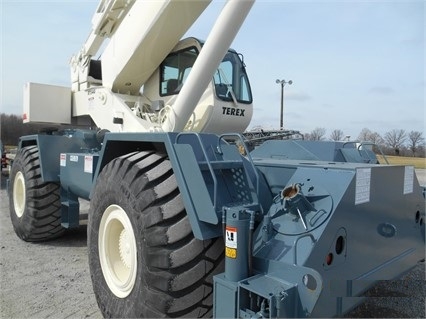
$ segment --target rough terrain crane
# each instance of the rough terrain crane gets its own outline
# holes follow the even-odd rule
[[[22,137],[10,174],[10,214],[15,233],[25,241],[52,240],[68,229],[80,225],[79,199],[91,200],[87,228],[90,272],[94,291],[100,310],[105,317],[215,317],[232,318],[321,317],[340,316],[362,301],[361,295],[378,280],[398,278],[424,258],[425,212],[424,197],[412,167],[378,165],[373,153],[352,143],[335,142],[267,141],[249,152],[241,135],[252,117],[252,95],[242,56],[229,48],[254,1],[228,0],[205,42],[192,38],[179,40],[211,1],[157,0],[101,0],[92,21],[92,31],[83,47],[71,60],[72,88],[30,83],[26,85],[24,99],[24,121],[70,124],[87,129],[69,129]],[[101,60],[92,59],[102,49]]]

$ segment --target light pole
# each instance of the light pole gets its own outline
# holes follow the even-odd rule
[[[292,80],[286,81],[284,79],[282,80],[277,79],[276,82],[277,84],[281,84],[281,105],[280,122],[280,128],[282,131],[283,127],[283,121],[284,103],[284,88],[285,84],[287,84],[291,85],[293,82]]]

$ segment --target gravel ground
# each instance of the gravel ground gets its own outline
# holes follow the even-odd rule
[[[85,226],[76,231],[71,231],[59,239],[53,241],[41,243],[28,243],[21,240],[15,235],[9,216],[8,196],[4,188],[4,178],[2,178],[2,187],[0,194],[0,318],[102,318],[92,291],[88,262]]]
[[[23,242],[15,235],[9,218],[8,199],[5,189],[5,178],[2,176],[0,195],[0,318],[102,318],[93,293],[87,261],[86,231],[85,227],[75,231],[70,231],[63,237],[54,241],[36,244]],[[380,282],[365,294],[369,298],[344,317],[353,318],[425,318],[426,283],[424,263],[420,263],[401,280]],[[419,174],[422,185],[426,185],[426,169]]]

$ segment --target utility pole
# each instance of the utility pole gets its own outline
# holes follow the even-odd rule
[[[282,80],[277,79],[276,82],[277,84],[281,84],[281,105],[280,122],[280,130],[284,129],[283,128],[283,122],[284,104],[284,88],[285,84],[287,84],[291,85],[293,82],[292,80],[286,81],[284,79]]]

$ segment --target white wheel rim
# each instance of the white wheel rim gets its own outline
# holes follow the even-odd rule
[[[119,298],[125,298],[130,294],[135,284],[137,271],[137,253],[136,242],[133,229],[130,221],[125,211],[119,205],[111,205],[105,211],[102,217],[99,230],[98,244],[100,262],[104,278],[110,290]]]
[[[18,171],[15,176],[14,180],[13,191],[13,195],[14,211],[18,218],[20,218],[23,216],[25,208],[26,197],[25,182],[24,176],[21,171]]]

